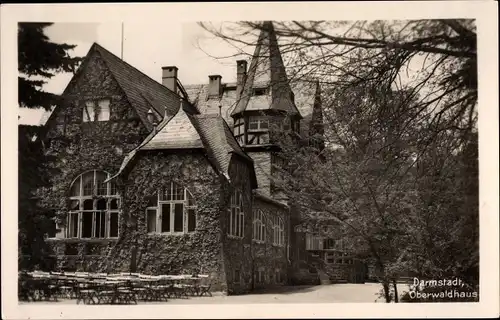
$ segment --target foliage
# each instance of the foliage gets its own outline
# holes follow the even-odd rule
[[[19,126],[19,195],[18,199],[19,217],[18,233],[19,241],[19,268],[46,268],[48,250],[44,240],[47,235],[55,233],[53,219],[54,213],[50,207],[40,206],[40,199],[35,195],[36,190],[47,186],[49,176],[53,173],[46,164],[52,158],[45,154],[42,139],[44,133],[41,127],[34,131],[27,126]],[[58,96],[44,91],[40,87],[45,83],[42,79],[51,79],[56,73],[73,71],[81,59],[69,57],[68,51],[76,47],[72,45],[53,43],[44,33],[44,29],[52,24],[49,23],[19,23],[18,28],[18,70],[21,74],[18,78],[18,99],[20,107],[37,108],[42,107],[49,111],[58,101]]]
[[[40,135],[40,131],[38,127],[20,126],[19,129],[18,178],[18,238],[19,258],[18,263],[20,269],[46,268],[48,249],[45,244],[45,237],[49,234],[55,233],[55,225],[51,222],[54,214],[49,208],[44,208],[40,205],[39,200],[34,193],[35,189],[47,186],[47,167],[44,165],[48,158],[43,154],[41,140],[32,138]]]

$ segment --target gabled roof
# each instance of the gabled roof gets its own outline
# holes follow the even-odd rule
[[[157,118],[162,119],[166,113],[169,115],[175,115],[179,109],[180,103],[180,96],[121,59],[103,47],[96,43],[94,43],[89,51],[95,50],[100,54],[117,82],[124,92],[132,106],[134,107],[142,121],[149,127],[152,127],[147,118],[147,113],[149,109],[156,111]],[[191,112],[197,113],[196,109]]]
[[[246,76],[241,95],[241,97],[231,115],[235,115],[244,111],[257,110],[278,110],[283,111],[291,115],[302,116],[295,105],[285,68],[279,48],[276,36],[272,22],[267,21],[262,24],[262,27],[250,66]],[[269,88],[268,92],[264,95],[258,96],[253,95],[254,88],[265,88]]]
[[[205,149],[209,159],[218,172],[222,174],[229,179],[229,166],[231,162],[231,158],[234,154],[239,157],[244,161],[250,164],[252,185],[253,189],[257,187],[257,182],[253,165],[253,160],[242,150],[224,119],[220,116],[216,114],[190,114],[186,108],[180,108],[177,114],[172,117],[163,120],[153,132],[136,148],[129,153],[125,158],[118,173],[109,179],[110,180],[115,178],[123,172],[131,161],[141,152],[151,150],[174,150]]]
[[[222,88],[222,92],[220,96],[216,97],[208,97],[208,83],[204,84],[200,84],[184,85],[190,101],[202,114],[220,114],[230,127],[234,123],[231,114],[239,101],[236,93],[236,83],[225,83],[221,84]],[[295,96],[295,104],[303,118],[302,122],[302,128],[305,132],[309,132],[309,124],[312,114],[316,88],[313,81],[304,80],[302,81],[295,81],[289,84]],[[219,110],[219,105],[222,108]]]
[[[202,148],[203,144],[199,134],[186,113],[183,108],[180,108],[176,115],[171,118],[167,123],[160,128],[158,128],[156,134],[145,144],[140,147],[140,150],[179,149]]]
[[[153,128],[153,124],[148,120],[147,116],[148,110],[152,110],[157,122],[163,119],[166,113],[171,116],[177,113],[180,105],[180,96],[121,59],[97,43],[93,43],[72,81],[84,70],[87,62],[93,53],[97,52],[100,56],[108,68],[110,72],[126,96],[130,104],[134,108],[143,124],[150,130]],[[54,112],[48,112],[43,118],[40,125],[44,125]],[[190,112],[196,113],[198,112],[194,106],[186,106]],[[63,95],[66,93],[70,85],[68,85]]]
[[[316,88],[314,96],[314,101],[309,130],[309,136],[319,135],[324,136],[324,128],[323,113],[321,99],[321,88],[318,80],[315,86]]]

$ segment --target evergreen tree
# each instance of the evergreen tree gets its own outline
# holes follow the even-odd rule
[[[18,70],[20,74],[18,78],[18,99],[21,107],[34,108],[44,108],[49,111],[52,106],[58,102],[58,96],[42,90],[41,86],[47,82],[42,79],[50,79],[56,74],[62,72],[74,72],[81,61],[81,57],[71,57],[68,52],[75,48],[75,45],[53,43],[44,33],[44,29],[52,25],[52,23],[19,23],[18,28]]]
[[[53,213],[40,205],[36,197],[36,190],[45,186],[49,175],[45,166],[47,158],[43,151],[43,129],[35,126],[19,126],[18,153],[19,168],[18,189],[18,229],[19,269],[48,268],[47,250],[44,239],[47,235],[55,233],[55,226],[53,222]],[[53,24],[49,23],[19,23],[18,28],[18,101],[20,107],[50,109],[59,102],[59,96],[42,90],[44,79],[50,79],[56,74],[62,72],[73,72],[81,61],[81,57],[71,57],[68,52],[73,49],[75,45],[53,43],[44,33],[44,29]]]

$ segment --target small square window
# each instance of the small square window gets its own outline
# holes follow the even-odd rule
[[[265,89],[267,88],[254,88],[253,91],[253,95],[256,96],[260,96],[265,95],[267,90]]]

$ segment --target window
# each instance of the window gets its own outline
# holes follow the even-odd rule
[[[233,128],[235,139],[241,144],[245,143],[244,142],[244,119],[242,118],[240,118],[235,120]]]
[[[110,118],[110,99],[101,99],[93,101],[95,100],[86,101],[83,110],[83,122],[104,121],[108,121]]]
[[[265,216],[263,211],[259,209],[253,211],[253,240],[260,241],[265,241],[266,232],[264,220]]]
[[[258,269],[260,270],[255,271],[254,278],[255,276],[255,283],[257,284],[261,284],[265,283],[265,270],[261,268]]]
[[[111,176],[107,173],[102,171],[93,170],[85,173],[76,178],[71,187],[69,201],[70,205],[67,222],[66,237],[71,238],[118,238],[119,214],[119,208],[120,198],[117,191],[116,185],[112,182],[103,182]]]
[[[335,245],[335,240],[330,238],[324,240],[324,249],[334,249]]]
[[[230,210],[229,227],[228,235],[244,238],[244,218],[243,201],[241,193],[235,189],[231,196]]]
[[[267,90],[266,88],[254,88],[253,91],[253,95],[256,96],[261,96],[266,94]]]
[[[306,250],[323,250],[323,238],[312,234],[306,234]]]
[[[277,268],[276,270],[275,268],[275,282],[277,283],[281,283],[283,282],[283,278],[282,275],[281,270]]]
[[[148,197],[148,206],[146,210],[146,227],[148,233],[184,233],[196,231],[196,208],[192,194],[187,189],[172,181],[169,186],[162,189],[155,195]]]
[[[249,118],[249,123],[248,128],[250,131],[253,130],[268,130],[269,128],[269,122],[268,118],[264,117],[255,117],[255,116]]]
[[[235,284],[239,284],[241,280],[240,270],[239,269],[235,269],[234,272],[234,282]]]
[[[285,244],[284,225],[284,224],[283,220],[279,217],[275,216],[274,218],[273,233],[273,244],[277,245],[282,246]]]

